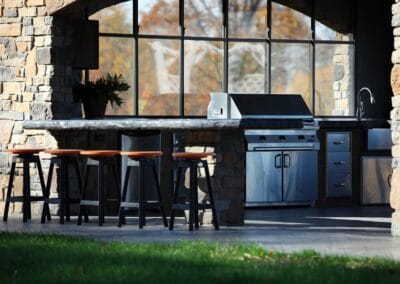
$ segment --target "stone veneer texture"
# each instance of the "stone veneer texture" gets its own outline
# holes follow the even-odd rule
[[[392,216],[392,236],[400,236],[400,0],[395,0],[395,4],[393,4],[392,9],[393,16],[392,21],[392,25],[394,29],[395,49],[392,55],[392,62],[394,65],[391,76],[391,82],[394,96],[392,100],[393,109],[391,115],[392,140],[394,145],[392,149],[393,161],[392,163],[393,171],[390,201],[392,207],[395,211]]]

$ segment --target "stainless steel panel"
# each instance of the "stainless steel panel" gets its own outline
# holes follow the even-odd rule
[[[362,204],[388,204],[390,195],[389,179],[392,172],[392,165],[391,167],[392,158],[389,156],[364,156],[361,158],[362,170]]]
[[[226,119],[230,118],[230,99],[227,93],[210,93],[210,102],[208,106],[207,113],[207,118],[210,119]]]
[[[273,151],[271,152],[246,152],[246,202],[282,202],[282,151]]]
[[[371,129],[368,129],[368,150],[390,150],[392,146],[391,133],[391,129],[389,128],[375,128]]]
[[[351,174],[336,174],[328,173],[328,177],[327,180],[328,184],[327,197],[348,197],[352,195],[351,176]]]
[[[329,173],[334,174],[346,174],[351,173],[351,156],[350,152],[328,152],[327,155],[327,168]]]
[[[350,151],[350,133],[342,133],[344,132],[338,133],[334,133],[332,132],[327,134],[327,148],[328,152],[346,152]]]
[[[289,152],[285,151],[283,156],[284,178],[283,184],[284,194],[283,192],[285,202],[303,201],[315,201],[317,194],[317,182],[318,178],[317,165],[317,151],[293,151]]]

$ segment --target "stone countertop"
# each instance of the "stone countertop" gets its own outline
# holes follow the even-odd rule
[[[23,122],[23,128],[28,129],[37,129],[57,131],[80,130],[104,130],[135,131],[172,131],[195,130],[228,130],[251,129],[259,129],[257,128],[268,129],[301,128],[303,124],[301,120],[284,120],[248,119],[241,120],[235,119],[217,119],[195,118],[106,118],[95,120],[80,119],[62,120],[32,120]]]

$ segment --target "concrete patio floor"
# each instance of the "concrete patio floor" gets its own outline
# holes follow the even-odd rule
[[[91,223],[77,226],[74,217],[72,223],[60,225],[56,216],[50,223],[41,224],[38,217],[24,225],[20,216],[10,216],[8,223],[0,222],[0,231],[55,233],[93,238],[106,241],[141,242],[173,242],[181,240],[201,240],[205,241],[257,243],[269,250],[273,250],[290,252],[311,249],[326,254],[360,256],[377,256],[400,260],[400,238],[392,238],[390,232],[390,218],[392,210],[388,207],[382,206],[375,206],[371,207],[343,208],[289,208],[247,209],[245,226],[221,227],[221,231],[215,231],[212,226],[203,226],[197,231],[189,232],[183,218],[177,218],[175,230],[171,231],[161,226],[161,219],[156,217],[149,218],[146,227],[142,230],[137,229],[137,218],[133,217],[128,219],[128,225],[121,228],[116,228],[116,218],[110,217],[106,219],[106,224],[102,227],[97,226],[95,217],[91,217]]]

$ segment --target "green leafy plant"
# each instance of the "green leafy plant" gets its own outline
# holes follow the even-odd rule
[[[76,104],[84,101],[86,96],[96,96],[105,101],[110,103],[113,108],[115,103],[118,107],[122,105],[123,99],[119,95],[120,92],[128,90],[131,86],[127,83],[122,75],[112,74],[107,73],[107,74],[100,77],[94,81],[82,82],[76,83],[73,87],[73,100]]]

